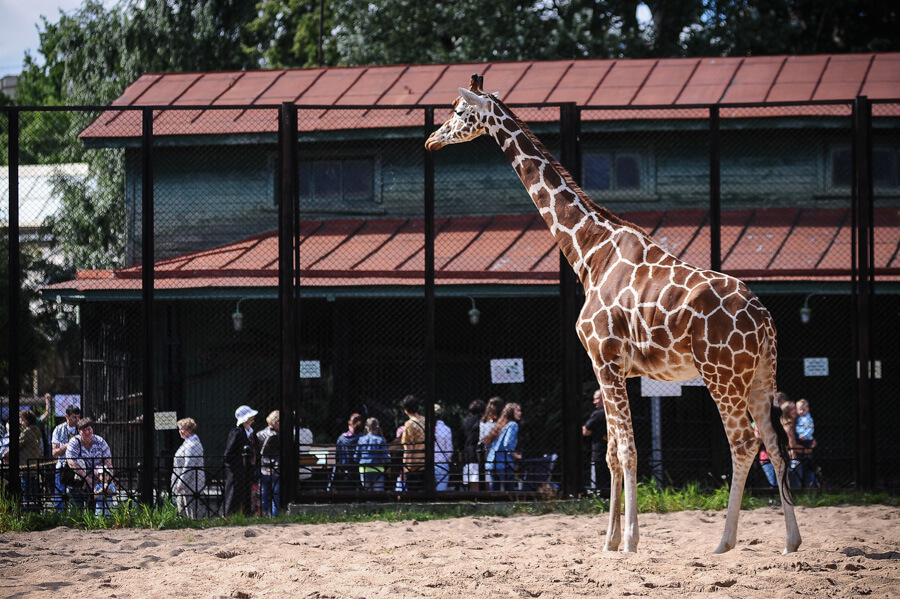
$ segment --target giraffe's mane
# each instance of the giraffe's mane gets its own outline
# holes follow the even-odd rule
[[[596,213],[603,219],[618,225],[635,229],[649,239],[649,235],[643,228],[616,215],[607,209],[596,204],[590,198],[574,180],[568,170],[557,161],[530,129],[496,94],[481,94],[487,96],[497,103],[508,116],[513,119],[526,136],[557,171],[565,182],[576,194],[588,210]]]

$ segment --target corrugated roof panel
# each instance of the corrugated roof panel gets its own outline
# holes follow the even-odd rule
[[[506,96],[505,102],[512,103],[544,103],[551,93],[557,86],[559,81],[573,61],[548,61],[546,62],[535,62],[531,63],[511,93]],[[484,91],[494,91],[486,89]]]
[[[198,110],[171,110],[157,111],[154,116],[153,129],[153,135],[201,134],[206,132],[197,129],[193,125],[194,121],[201,115],[202,111]]]
[[[124,110],[122,111],[113,111],[102,113],[78,135],[82,138],[110,138],[140,135],[142,115],[139,110]]]
[[[202,77],[202,73],[172,73],[161,77],[149,88],[145,92],[139,99],[139,104],[144,106],[153,105],[169,105],[174,104],[183,93],[192,85]]]
[[[217,98],[238,80],[242,77],[242,73],[226,72],[216,72],[214,73],[204,73],[171,104],[176,105],[188,106],[197,105],[209,105],[213,100]]]
[[[477,271],[487,271],[497,257],[507,250],[521,233],[524,220],[521,215],[495,215],[492,219],[485,233],[475,238],[472,242],[452,263],[452,270]]]
[[[514,227],[517,231],[519,236],[502,252],[498,253],[490,266],[490,271],[521,272],[533,271],[540,260],[555,243],[543,219],[536,213],[532,215],[522,215],[521,220],[510,222],[506,226]]]
[[[849,209],[802,209],[795,220],[791,208],[786,211],[728,211],[723,214],[723,254],[736,244],[724,267],[727,272],[756,280],[849,280],[851,262]],[[424,266],[424,224],[422,219],[301,221],[301,262],[306,285],[421,285]],[[539,215],[520,214],[490,217],[454,217],[436,221],[436,277],[438,284],[491,284],[556,283],[560,254]],[[277,232],[273,231],[224,246],[157,262],[157,289],[277,287]],[[709,228],[705,223],[705,210],[623,213],[623,217],[649,230],[654,228],[656,241],[690,264],[707,269],[709,264]],[[900,280],[897,261],[900,250],[900,215],[893,206],[876,210],[876,269],[894,268],[881,276],[886,280]],[[55,284],[44,289],[93,291],[140,289],[140,267],[111,271],[79,271],[76,280]],[[676,251],[689,243],[686,251]]]
[[[375,104],[379,99],[402,75],[407,67],[403,66],[387,66],[383,67],[368,67],[336,103],[336,105],[354,105]]]
[[[557,87],[548,98],[547,102],[574,102],[579,105],[583,105],[587,103],[593,93],[613,64],[611,60],[593,60],[591,61],[575,61],[562,77]]]
[[[403,219],[377,219],[366,221],[363,227],[354,232],[353,236],[347,238],[335,251],[325,256],[315,264],[315,269],[328,270],[348,270],[358,263],[362,261],[372,252],[381,246],[395,235],[405,222]],[[393,270],[397,264],[370,264],[370,269],[379,270]]]
[[[228,134],[277,131],[278,125],[278,110],[274,108],[267,108],[263,109],[255,109],[207,110],[198,115],[190,125],[190,129],[201,134]]]
[[[657,61],[655,60],[642,59],[640,60],[617,60],[600,86],[589,101],[589,105],[597,106],[612,105],[629,105],[638,92]]]
[[[770,102],[791,101],[806,101],[812,99],[813,95],[828,61],[828,56],[790,56],[786,60],[780,73],[766,100]]]
[[[358,219],[343,219],[337,220],[325,221],[321,227],[317,229],[314,235],[306,237],[301,240],[300,253],[301,268],[309,268],[333,251],[361,228],[365,221]]]
[[[816,210],[804,209],[800,214],[788,238],[770,265],[770,269],[774,270],[797,269],[814,269],[821,258],[833,241],[841,225],[849,216],[849,210]],[[849,261],[844,265],[849,267]]]
[[[459,254],[475,240],[483,232],[490,222],[490,217],[459,217],[453,219],[445,226],[437,230],[435,245],[435,270],[444,270],[451,267],[456,270],[463,268],[454,264]]]
[[[649,74],[632,102],[633,105],[661,105],[674,103],[680,94],[700,60],[679,60],[681,61],[658,62]]]
[[[488,93],[499,92],[500,99],[505,102],[511,102],[510,98],[517,84],[529,67],[531,63],[523,62],[515,62],[513,63],[488,63],[479,67],[478,71],[472,71],[484,76],[484,91]],[[468,88],[469,78],[460,79],[457,87]]]
[[[140,99],[147,89],[154,85],[164,75],[160,74],[144,74],[139,77],[133,83],[128,86],[119,98],[112,102],[113,106],[131,105]]]
[[[678,104],[706,104],[719,102],[729,85],[740,63],[740,59],[716,58],[707,58],[702,60],[688,81],[677,101]]]
[[[703,210],[686,210],[684,211],[669,211],[665,213],[660,224],[652,233],[654,239],[663,247],[675,256],[684,259],[692,242],[698,234],[698,230],[706,225],[707,211]],[[705,249],[705,258],[702,264],[708,265],[709,249],[708,240]],[[698,256],[704,255],[704,249],[700,249],[695,252]]]
[[[860,94],[871,98],[879,98],[892,99],[900,96],[900,53],[876,54],[869,69],[865,82],[862,87]]]
[[[900,225],[900,210],[896,207],[881,207],[874,210],[874,222],[877,223],[874,233],[874,263],[876,267],[897,266],[900,262]]]
[[[747,268],[746,264],[730,262],[729,255],[733,248],[737,246],[741,240],[744,230],[753,214],[753,210],[723,210],[721,218],[722,225],[721,238],[721,254],[723,263],[722,268],[726,271],[730,271],[742,268]]]
[[[814,100],[839,100],[858,95],[872,59],[872,55],[841,55],[831,57],[813,97]]]
[[[298,98],[297,102],[306,105],[334,105],[341,101],[341,97],[347,92],[364,73],[366,69],[361,67],[349,67],[345,68],[325,69],[315,82]]]
[[[416,270],[416,264],[420,270],[424,265],[424,256],[419,263],[412,261],[412,267],[407,266],[416,255],[422,251],[425,242],[424,231],[424,222],[420,219],[408,219],[400,226],[390,238],[378,248],[368,248],[372,253],[355,267],[359,270],[393,270],[397,269],[410,270]],[[444,219],[438,219],[435,224],[437,230],[440,226]]]
[[[275,80],[284,75],[285,71],[280,70],[276,71],[250,71],[241,73],[241,77],[234,80],[227,90],[213,103],[216,105],[245,105],[255,103],[257,99]]]
[[[435,66],[427,65],[410,65],[401,78],[394,83],[382,98],[379,104],[384,105],[405,105],[416,104],[424,93],[433,86],[440,74],[441,70]]]
[[[280,104],[284,102],[296,102],[300,104],[332,104],[337,96],[324,101],[319,97],[311,100],[301,96],[323,73],[323,69],[311,69],[309,70],[288,70],[283,72],[254,103],[259,104]]]
[[[838,269],[850,271],[852,263],[852,229],[849,218],[842,221],[841,227],[834,235],[834,239],[817,264],[817,269]]]
[[[728,86],[722,99],[723,103],[764,102],[775,80],[784,64],[786,57],[779,57],[753,57],[743,58]]]
[[[485,72],[486,64],[449,64],[442,70],[440,75],[429,90],[421,90],[422,95],[419,101],[420,104],[431,105],[450,105],[458,95],[458,88],[467,87],[472,74]]]
[[[737,244],[732,248],[723,264],[732,270],[753,268],[754,269],[767,268],[769,263],[776,254],[787,238],[800,210],[793,208],[768,208],[755,210]]]
[[[227,267],[231,269],[245,270],[256,269],[278,269],[278,240],[277,235],[268,235],[260,238],[244,252],[227,263]]]

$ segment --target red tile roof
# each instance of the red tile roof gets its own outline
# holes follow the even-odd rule
[[[488,91],[498,91],[506,103],[574,102],[583,107],[625,108],[652,105],[673,107],[699,104],[801,102],[820,100],[851,100],[861,94],[873,99],[900,99],[900,53],[875,54],[710,58],[575,60],[540,62],[510,62],[440,65],[406,65],[236,72],[144,74],[131,84],[111,106],[270,106],[290,101],[302,106],[334,107],[360,105],[399,106],[448,105],[473,72],[484,74]],[[193,135],[276,131],[276,116],[262,117],[241,111],[197,111],[163,111],[155,115],[155,133],[165,135]],[[421,115],[374,112],[348,120],[345,113],[338,116],[325,109],[314,120],[301,119],[301,130],[421,126]],[[118,138],[140,135],[139,115],[107,111],[81,133],[84,138]],[[684,111],[668,118],[695,118],[706,113]],[[597,111],[584,118],[603,118]],[[726,118],[740,113],[722,113]]]
[[[722,253],[724,271],[748,281],[808,280],[847,281],[850,276],[850,210],[838,209],[825,210],[777,208],[753,210],[729,211],[723,214]],[[301,279],[307,286],[422,285],[424,278],[424,227],[422,219],[352,219],[302,222]],[[557,284],[559,260],[555,244],[542,219],[536,214],[441,218],[436,223],[435,259],[436,283],[440,285],[481,284]],[[270,232],[221,247],[158,261],[155,274],[157,289],[277,287],[277,232]],[[705,210],[623,213],[623,217],[641,226],[673,254],[699,266],[709,267],[709,229]],[[876,276],[881,280],[900,280],[900,212],[895,208],[876,209],[875,250]],[[113,271],[80,271],[76,280],[54,285],[51,289],[85,291],[141,289],[141,269],[137,267]]]

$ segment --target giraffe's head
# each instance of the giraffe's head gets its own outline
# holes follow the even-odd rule
[[[427,150],[438,150],[446,145],[467,142],[478,137],[486,132],[486,121],[491,112],[494,97],[484,93],[482,89],[483,77],[474,73],[468,89],[459,88],[460,95],[453,103],[454,115],[429,137],[425,144]]]

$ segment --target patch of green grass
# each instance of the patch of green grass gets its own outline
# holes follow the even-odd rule
[[[111,516],[98,516],[85,509],[73,507],[62,513],[50,511],[36,514],[22,511],[19,505],[0,492],[0,532],[43,530],[59,526],[88,530],[115,528],[174,529],[200,529],[218,526],[240,526],[295,523],[306,524],[383,521],[390,522],[435,520],[488,514],[502,517],[518,514],[562,513],[568,515],[598,515],[609,511],[609,498],[594,494],[576,499],[547,499],[500,503],[466,501],[452,504],[381,504],[361,503],[303,514],[286,514],[271,518],[236,515],[197,520],[180,517],[174,504],[167,499],[158,505],[150,506],[125,501],[117,505]],[[727,484],[712,490],[702,489],[695,482],[680,488],[659,486],[654,480],[638,484],[637,495],[639,513],[661,513],[689,510],[722,510],[726,508],[730,490]],[[842,492],[821,492],[816,490],[794,492],[794,505],[812,507],[843,505],[881,505],[900,506],[900,495],[883,492],[846,491]],[[742,505],[745,510],[780,504],[779,498],[774,495],[753,496],[750,492],[744,492]]]

